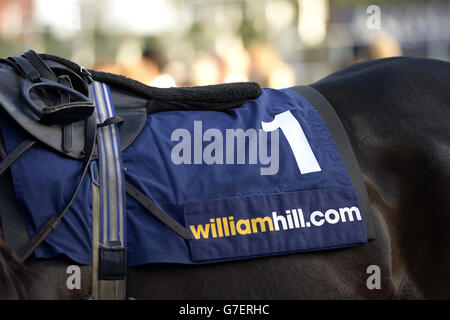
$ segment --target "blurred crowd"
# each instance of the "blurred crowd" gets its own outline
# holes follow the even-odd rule
[[[171,0],[101,0],[0,0],[0,57],[18,54],[28,48],[65,57],[86,67],[130,77],[148,85],[162,87],[207,85],[227,82],[254,81],[264,87],[281,88],[313,82],[347,65],[366,60],[405,55],[435,58],[448,60],[450,56],[450,22],[448,15],[450,4],[449,0],[377,1],[378,5],[369,5],[367,1],[351,0]],[[371,26],[374,19],[380,20],[376,23]],[[369,10],[372,6],[378,10]]]
[[[123,47],[119,48],[115,61],[98,63],[93,67],[97,70],[119,74],[129,77],[149,85],[163,87],[197,85],[206,85],[229,82],[255,81],[264,86],[275,88],[286,87],[295,84],[295,72],[288,64],[283,61],[281,55],[275,47],[267,43],[256,43],[247,48],[238,45],[229,47],[224,51],[219,53],[213,52],[199,52],[189,65],[180,60],[165,61],[162,53],[157,51],[153,48],[145,48],[141,50],[139,46],[135,46],[136,53],[131,53],[130,45],[127,41]],[[123,51],[128,53],[124,58],[120,58]]]
[[[238,44],[227,47],[223,52],[199,52],[192,62],[188,64],[180,60],[172,60],[167,62],[163,52],[159,52],[157,48],[142,47],[136,42],[125,41],[119,48],[116,57],[113,61],[98,62],[94,67],[96,70],[118,74],[134,79],[148,85],[159,87],[190,86],[196,86],[245,81],[254,81],[265,87],[278,88],[284,88],[298,84],[294,68],[284,61],[280,52],[273,44],[265,42],[254,42],[247,48]],[[394,37],[384,32],[379,32],[367,46],[356,48],[355,58],[338,67],[344,67],[351,64],[366,60],[383,58],[402,55],[402,50],[400,45]]]

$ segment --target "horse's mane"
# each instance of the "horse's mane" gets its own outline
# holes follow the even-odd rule
[[[7,248],[5,244],[0,229],[0,299],[19,299],[27,297],[26,285],[32,278],[34,274],[22,263],[17,258],[13,251]]]

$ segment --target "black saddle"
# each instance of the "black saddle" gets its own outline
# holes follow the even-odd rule
[[[90,72],[74,63],[64,59],[47,55],[40,56],[30,50],[20,57],[11,57],[0,61],[1,86],[0,105],[30,136],[60,153],[75,159],[81,159],[86,156],[85,143],[86,120],[90,117],[95,117],[95,108],[89,97],[90,83],[93,79],[108,83],[111,87],[119,127],[120,141],[122,150],[128,147],[138,135],[145,122],[147,114],[170,110],[191,110],[195,109],[212,110],[225,110],[239,105],[248,100],[260,96],[260,87],[255,83],[240,83],[198,87],[172,88],[155,88],[146,86],[136,81],[120,76],[94,71]],[[97,157],[96,147],[94,149],[93,160]]]
[[[97,127],[117,123],[118,127],[121,149],[126,149],[137,137],[145,124],[147,115],[156,112],[176,110],[224,110],[238,106],[248,100],[257,98],[262,92],[257,83],[237,83],[199,87],[167,88],[163,89],[146,86],[136,81],[117,75],[87,70],[70,61],[50,55],[39,55],[30,49],[22,55],[0,60],[0,113],[6,113],[29,137],[7,155],[0,140],[0,176],[4,173],[19,157],[36,143],[40,143],[65,156],[79,160],[83,163],[79,183],[66,207],[56,216],[48,220],[30,241],[20,247],[16,252],[20,260],[24,261],[60,222],[76,197],[82,182],[88,170],[90,161],[97,158],[96,137]],[[94,80],[108,84],[111,89],[111,97],[114,102],[115,116],[98,124],[91,86]],[[146,208],[152,214],[181,236],[187,239],[191,234],[161,210],[149,199],[135,188],[127,185],[127,192]]]

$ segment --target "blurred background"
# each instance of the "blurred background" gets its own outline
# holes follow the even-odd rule
[[[0,56],[18,55],[30,47],[36,51],[62,56],[86,67],[128,76],[149,85],[163,87],[211,84],[240,81],[255,81],[265,87],[280,88],[313,82],[347,65],[364,60],[403,55],[450,60],[450,0],[421,1],[289,0],[34,0],[0,0]]]

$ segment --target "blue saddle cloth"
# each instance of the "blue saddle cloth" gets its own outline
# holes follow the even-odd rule
[[[268,255],[351,246],[366,243],[367,236],[360,205],[354,188],[351,183],[338,150],[325,124],[309,102],[297,93],[288,89],[278,90],[264,89],[260,97],[227,111],[170,111],[148,115],[145,125],[137,138],[122,154],[125,180],[142,191],[172,217],[192,232],[194,240],[184,240],[161,223],[130,197],[126,197],[126,232],[128,251],[128,264],[132,266],[149,263],[206,263]],[[56,214],[67,204],[79,179],[81,163],[58,154],[40,144],[29,150],[12,165],[13,184],[21,210],[26,218],[27,227],[31,237],[43,223]],[[62,253],[80,264],[90,265],[92,261],[92,192],[90,179],[85,179],[77,197],[61,224],[34,253],[37,258],[51,258]],[[6,147],[9,152],[25,138],[20,128],[4,117],[0,118]],[[239,148],[237,133],[244,134],[245,156]],[[263,130],[264,122],[267,128],[274,125],[280,129]],[[273,124],[277,115],[282,115],[278,124]],[[294,136],[300,129],[304,137]]]

